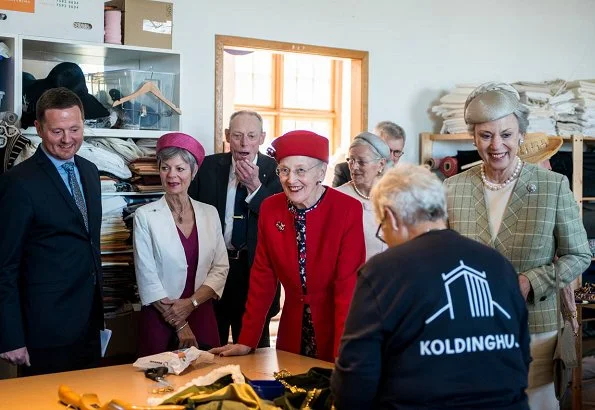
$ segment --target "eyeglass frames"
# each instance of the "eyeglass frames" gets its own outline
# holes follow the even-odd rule
[[[321,164],[317,164],[307,169],[302,168],[298,168],[294,170],[290,170],[289,168],[285,167],[277,167],[276,170],[276,174],[279,176],[285,177],[289,177],[290,173],[292,172],[299,177],[304,177],[308,171],[309,171],[320,165]]]

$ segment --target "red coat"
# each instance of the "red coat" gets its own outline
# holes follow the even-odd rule
[[[249,290],[239,343],[253,347],[257,346],[264,324],[266,315],[274,297],[278,279],[284,287],[285,299],[278,334],[277,349],[300,354],[302,319],[304,304],[310,304],[317,346],[317,358],[334,362],[357,278],[357,270],[365,262],[365,250],[363,230],[363,209],[359,201],[329,187],[318,207],[306,214],[306,273],[307,295],[303,294],[298,268],[297,242],[293,214],[288,210],[286,196],[282,193],[267,198],[261,205],[258,224],[258,240],[255,260],[251,270]]]

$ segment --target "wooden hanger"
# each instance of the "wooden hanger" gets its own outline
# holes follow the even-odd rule
[[[163,95],[157,86],[153,82],[149,81],[145,81],[143,85],[137,90],[133,93],[116,101],[113,102],[112,106],[114,107],[136,98],[149,92],[153,94],[167,105],[173,110],[180,115],[182,114],[181,110],[174,104]]]

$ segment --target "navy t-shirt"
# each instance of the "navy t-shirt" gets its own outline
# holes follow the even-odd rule
[[[374,257],[361,269],[332,379],[332,388],[338,409],[489,409],[529,409],[525,393],[530,358],[527,309],[519,288],[517,274],[509,261],[493,249],[460,235],[452,230],[437,230],[423,234],[400,246],[392,248]]]

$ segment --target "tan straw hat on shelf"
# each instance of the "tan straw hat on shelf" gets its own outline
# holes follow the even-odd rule
[[[545,160],[550,159],[553,155],[557,153],[563,144],[563,139],[558,136],[549,136],[545,134],[527,134],[524,139],[524,143],[520,146],[518,154],[522,160],[531,163],[538,163]]]

